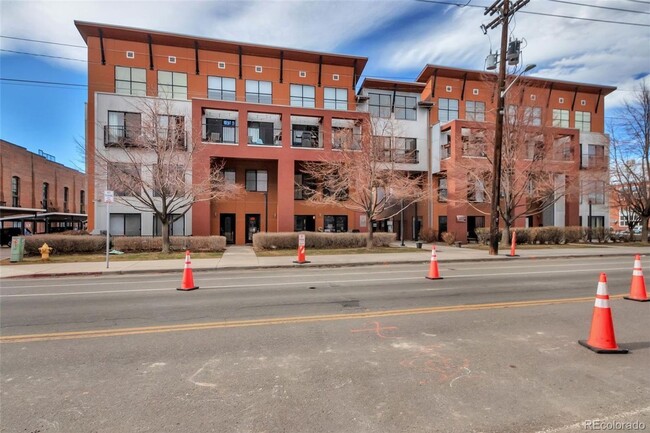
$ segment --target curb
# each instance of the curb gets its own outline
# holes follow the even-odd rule
[[[356,267],[378,265],[429,264],[430,258],[425,260],[414,260],[393,262],[389,261],[373,261],[353,263],[317,263],[297,264],[259,265],[235,266],[204,268],[192,268],[193,273],[202,272],[273,269],[291,269]],[[5,280],[27,278],[45,278],[79,276],[93,276],[97,277],[115,275],[160,274],[183,272],[182,268],[177,269],[148,269],[134,270],[79,272],[51,273],[38,273],[4,277],[0,277],[0,280]],[[454,263],[483,262],[505,261],[509,262],[525,260],[539,260],[562,259],[608,257],[622,257],[629,256],[629,253],[611,253],[613,254],[565,255],[520,257],[512,258],[504,255],[492,258],[455,259],[445,260],[441,264]],[[642,257],[649,254],[641,254]]]

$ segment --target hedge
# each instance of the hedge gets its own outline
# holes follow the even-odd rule
[[[34,235],[25,237],[25,255],[40,255],[38,248],[46,243],[53,248],[52,254],[89,254],[106,252],[105,236],[47,234],[49,235]],[[224,251],[226,246],[226,239],[222,236],[203,236],[175,237],[170,238],[172,251],[181,251],[188,249],[198,252]],[[111,237],[112,248],[124,252],[137,252],[162,251],[162,237]]]
[[[319,249],[360,248],[365,248],[367,241],[367,233],[331,233],[309,232],[302,232],[305,236],[305,247]],[[257,233],[253,235],[253,247],[257,250],[297,249],[298,243],[299,233],[293,232],[280,232],[278,233]],[[379,247],[388,246],[396,240],[396,233],[389,233],[379,232],[373,234],[373,247]]]
[[[511,234],[513,230],[516,230],[516,238],[517,244],[562,244],[583,242],[587,242],[589,238],[589,234],[591,231],[592,240],[601,243],[615,240],[613,236],[613,230],[607,228],[601,227],[590,229],[586,227],[575,226],[565,227],[559,227],[550,226],[546,227],[518,228],[509,230]],[[479,243],[485,244],[489,244],[489,228],[477,228],[475,230]],[[499,240],[501,240],[502,232],[500,229],[499,234]]]

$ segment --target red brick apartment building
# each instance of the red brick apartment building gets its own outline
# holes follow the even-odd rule
[[[85,174],[55,162],[53,156],[44,153],[36,154],[5,140],[0,140],[0,217],[3,227],[26,227],[32,232],[39,233],[66,229],[79,228],[86,218],[87,182]]]
[[[446,185],[447,202],[439,201],[436,192],[445,187],[440,181],[448,167],[447,157],[462,158],[462,136],[471,125],[494,123],[495,97],[494,74],[428,64],[413,83],[366,79],[356,95],[357,84],[368,58],[231,42],[92,23],[75,22],[88,47],[87,172],[89,176],[89,228],[97,233],[110,223],[111,233],[129,235],[159,235],[160,225],[152,216],[117,203],[111,206],[110,222],[106,222],[102,194],[111,184],[96,173],[95,151],[112,156],[111,139],[125,139],[130,125],[140,123],[136,100],[162,98],[173,101],[174,119],[192,130],[188,141],[201,147],[201,154],[194,161],[192,175],[197,182],[216,160],[225,160],[226,178],[245,186],[246,194],[238,200],[199,202],[172,226],[172,235],[225,235],[229,243],[246,244],[256,231],[365,231],[369,223],[360,215],[338,207],[316,207],[305,203],[296,185],[305,182],[300,172],[301,161],[317,160],[337,149],[332,132],[346,128],[358,134],[361,121],[368,115],[398,122],[405,133],[385,141],[389,155],[400,155],[400,169],[429,174],[432,199],[406,210],[405,236],[415,238],[419,227],[454,232],[462,241],[486,220],[482,214],[451,204],[451,199],[464,188],[450,183]],[[592,167],[591,161],[606,159],[608,142],[604,129],[604,98],[614,87],[527,78],[519,104],[557,117],[556,132],[570,138],[571,158],[550,168],[576,177]],[[583,193],[568,197],[544,215],[522,220],[520,224],[578,225],[586,214],[586,200]],[[593,210],[608,225],[605,192],[591,187]],[[389,222],[374,222],[379,230],[397,231],[399,217]]]

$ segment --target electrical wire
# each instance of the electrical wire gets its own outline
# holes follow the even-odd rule
[[[0,38],[4,38],[7,39],[24,41],[38,43],[48,44],[62,46],[78,48],[87,48],[86,46],[82,45],[76,45],[64,43],[48,41],[39,40],[16,37],[12,36],[0,35]]]
[[[33,53],[27,52],[10,50],[4,49],[0,49],[0,52],[6,52],[15,54],[28,55],[42,57],[57,59],[75,61],[83,62],[87,62],[87,60],[85,59],[81,59],[50,55]]]
[[[634,13],[645,14],[650,15],[650,12],[641,11],[618,8],[605,6],[601,6],[588,4],[569,1],[563,0],[547,0],[547,1],[566,4],[573,5],[588,7],[600,9],[610,10],[617,11]]]

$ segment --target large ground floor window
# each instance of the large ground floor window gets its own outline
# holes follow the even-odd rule
[[[294,231],[298,232],[301,231],[312,231],[312,232],[316,230],[315,223],[315,215],[294,215]]]
[[[179,214],[172,214],[171,217],[172,220],[176,219],[173,223],[168,226],[169,234],[171,236],[185,236],[185,215],[179,217]],[[154,214],[153,219],[153,230],[154,236],[162,236],[162,222]]]
[[[141,214],[116,214],[110,213],[110,234],[117,236],[141,236]]]
[[[324,215],[324,232],[348,232],[348,216],[344,215]]]

